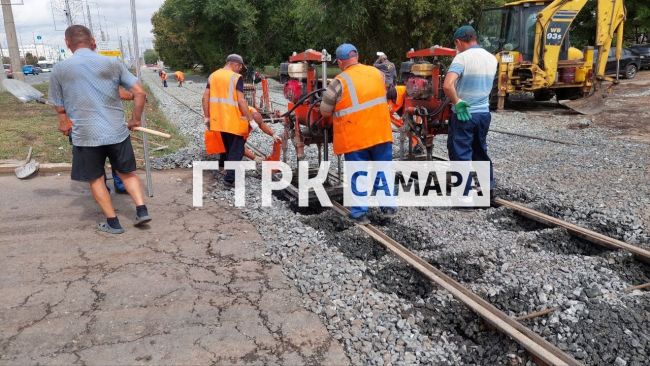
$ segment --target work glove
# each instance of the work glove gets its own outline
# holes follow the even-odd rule
[[[462,100],[459,100],[455,105],[455,112],[458,120],[463,121],[468,121],[471,119],[471,115],[469,111],[469,109],[470,105],[466,102]]]
[[[282,138],[278,135],[277,134],[273,134],[272,137],[275,142],[282,142]]]
[[[204,117],[204,123],[206,127],[206,129],[209,129],[210,125],[210,118],[208,117]]]
[[[249,123],[250,128],[253,130],[257,129],[259,126],[257,122],[253,120],[250,120]]]

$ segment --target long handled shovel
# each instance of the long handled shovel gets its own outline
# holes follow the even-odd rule
[[[40,166],[38,162],[31,158],[32,154],[32,147],[30,147],[27,156],[23,165],[15,169],[15,174],[17,178],[22,179],[26,179],[32,176],[38,172]]]

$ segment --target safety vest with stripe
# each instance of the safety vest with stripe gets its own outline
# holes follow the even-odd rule
[[[390,108],[391,113],[396,113],[400,111],[404,105],[405,98],[406,92],[406,86],[400,85],[396,85],[398,86],[395,86],[397,97],[395,103],[391,100],[388,101]]]
[[[335,154],[343,154],[368,148],[386,142],[392,142],[392,135],[389,109],[386,98],[386,91],[383,77],[380,71],[374,67],[358,64],[349,67],[335,78],[342,84],[342,92],[340,100],[336,103],[333,114],[333,147]]]
[[[245,136],[248,132],[248,122],[245,116],[242,116],[238,104],[238,99],[236,91],[236,85],[241,75],[229,70],[222,68],[212,73],[209,78],[209,86],[210,96],[209,100],[210,122],[210,129],[240,136]]]

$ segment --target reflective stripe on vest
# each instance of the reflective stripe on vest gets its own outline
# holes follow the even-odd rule
[[[238,80],[238,74],[233,74],[231,77],[229,84],[228,94],[227,98],[221,98],[211,97],[209,98],[209,102],[216,103],[225,104],[233,106],[238,106],[238,104],[234,97],[234,92],[237,80]]]
[[[348,91],[350,96],[351,102],[351,106],[347,108],[339,110],[333,113],[333,117],[341,117],[353,113],[366,109],[370,108],[383,103],[387,103],[387,100],[385,96],[377,97],[379,98],[372,99],[363,103],[359,103],[357,93],[354,84],[349,76],[344,72],[338,74],[345,80]]]

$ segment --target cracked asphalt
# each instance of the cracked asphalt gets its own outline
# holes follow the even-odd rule
[[[253,225],[236,210],[221,202],[207,201],[202,209],[191,208],[191,170],[154,172],[154,197],[146,201],[154,218],[148,229],[138,229],[132,226],[133,206],[128,196],[113,196],[121,223],[128,231],[121,236],[99,233],[93,228],[102,217],[85,184],[72,182],[67,175],[39,176],[22,182],[11,176],[0,176],[0,269],[0,363],[4,365],[49,364],[122,364],[137,365],[160,364],[343,364],[350,363],[340,344],[330,336],[318,316],[304,308],[302,298],[278,265],[264,259],[263,240]]]

